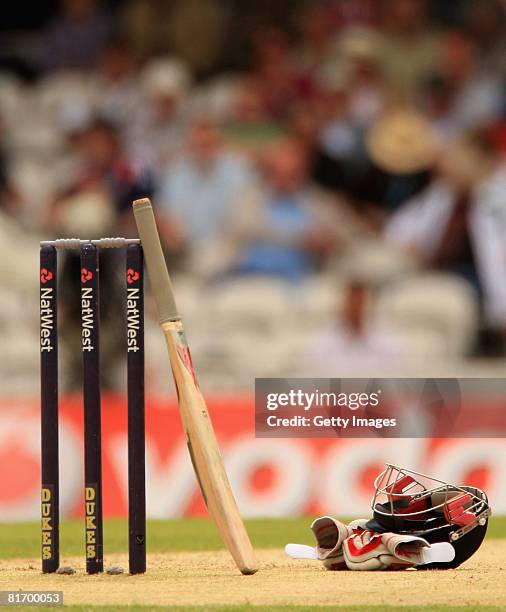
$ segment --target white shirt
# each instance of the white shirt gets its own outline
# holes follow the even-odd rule
[[[506,326],[506,165],[501,165],[492,176],[473,191],[469,230],[479,276],[485,295],[485,313],[490,326]],[[436,250],[441,240],[457,199],[456,190],[449,184],[441,180],[432,183],[419,195],[407,202],[392,218],[386,229],[385,236],[387,240],[403,248],[413,249],[424,257],[430,257]]]
[[[343,377],[398,376],[405,371],[406,352],[401,345],[395,330],[370,322],[359,337],[343,327],[332,326],[322,331],[310,341],[308,351],[303,360],[303,370],[304,376],[324,377]]]

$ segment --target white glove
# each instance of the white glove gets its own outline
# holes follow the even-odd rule
[[[329,516],[325,516],[315,520],[310,526],[317,541],[316,553],[318,559],[322,561],[325,568],[329,570],[347,569],[344,559],[342,551],[342,545],[344,540],[353,533],[353,530],[343,523]]]
[[[430,544],[420,537],[387,533],[380,534],[366,530],[360,532],[356,532],[343,542],[343,554],[345,562],[348,568],[354,570],[371,570],[404,569],[425,563],[423,553],[423,548],[430,548]]]
[[[345,539],[353,533],[352,529],[332,517],[325,516],[315,520],[312,524],[311,528],[317,541],[317,546],[313,547],[302,544],[286,544],[285,551],[287,555],[293,558],[318,560],[322,561],[325,568],[331,570],[347,569],[342,552],[342,544]]]
[[[403,569],[435,562],[448,562],[454,559],[455,551],[452,545],[446,542],[436,543],[431,545],[424,539],[414,536],[387,533],[379,534],[367,529],[367,519],[357,519],[346,525],[328,516],[324,516],[314,521],[311,527],[317,541],[317,546],[313,547],[301,544],[286,544],[285,551],[291,558],[309,559],[322,561],[325,568],[329,570],[368,570]]]

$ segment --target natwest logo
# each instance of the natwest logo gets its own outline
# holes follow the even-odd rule
[[[81,308],[82,328],[81,332],[82,340],[82,351],[86,352],[94,351],[93,338],[95,327],[94,295],[93,291],[93,287],[81,287]]]
[[[127,268],[127,284],[131,284],[135,282],[139,279],[139,273],[135,270],[131,268]]]
[[[55,314],[53,305],[54,297],[54,289],[51,287],[41,287],[40,298],[40,348],[41,352],[49,352],[54,349],[55,339]]]
[[[52,280],[53,278],[53,273],[45,268],[41,268],[40,273],[40,282],[44,284]]]
[[[139,302],[141,295],[139,288],[129,287],[127,289],[127,352],[135,352],[139,351],[139,334],[141,322],[141,315],[139,307]],[[129,268],[127,272],[127,279],[128,283],[134,282],[135,278],[131,281],[129,274],[130,271],[135,272]],[[138,279],[139,274],[135,271]]]
[[[81,270],[81,279],[82,283],[86,283],[87,282],[93,278],[93,273],[89,270],[88,269],[83,267]]]

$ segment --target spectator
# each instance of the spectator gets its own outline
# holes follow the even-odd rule
[[[292,56],[288,37],[286,32],[274,26],[264,26],[256,30],[253,34],[253,72],[260,92],[263,97],[266,107],[271,118],[280,120],[284,118],[289,107],[301,93],[299,88],[300,84]]]
[[[297,24],[302,40],[295,50],[294,59],[299,73],[309,80],[313,79],[321,68],[331,62],[335,61],[334,29],[329,8],[322,4],[313,3],[303,7],[297,17]]]
[[[456,142],[449,146],[439,165],[439,174],[421,194],[406,203],[392,218],[386,229],[386,239],[418,257],[427,267],[455,274],[464,278],[476,288],[483,299],[486,325],[506,335],[506,250],[504,237],[506,229],[506,208],[502,197],[506,188],[506,171],[504,163],[497,156],[486,132],[480,132]]]
[[[224,127],[224,134],[228,143],[254,158],[258,156],[265,147],[284,134],[284,125],[270,117],[268,105],[258,81],[254,76],[246,76],[238,83],[232,103],[232,111]]]
[[[328,124],[323,132],[317,175],[319,181],[345,194],[367,223],[376,230],[380,230],[390,214],[409,198],[422,190],[428,183],[438,150],[438,140],[435,132],[424,116],[407,108],[395,108],[382,114],[365,133],[352,125],[344,114]]]
[[[42,66],[47,70],[76,69],[88,69],[96,66],[98,59],[112,32],[112,23],[108,14],[98,9],[96,0],[61,0],[61,12],[48,27],[42,39]]]
[[[124,130],[130,125],[140,111],[142,100],[138,80],[138,66],[133,51],[125,40],[115,39],[108,44],[101,55],[98,66],[98,80],[97,87],[101,92],[99,104],[100,114],[114,122]]]
[[[196,118],[188,128],[186,154],[176,163],[166,169],[157,198],[160,212],[165,218],[164,224],[166,240],[173,250],[190,252],[202,248],[209,243],[215,243],[222,238],[227,224],[232,213],[232,204],[236,202],[242,190],[251,178],[251,172],[243,159],[225,148],[219,131],[212,121],[206,118]]]
[[[469,3],[466,21],[466,29],[476,45],[476,57],[481,72],[491,75],[496,74],[506,76],[506,64],[505,17],[505,3],[497,0],[490,0],[486,2]]]
[[[138,162],[128,155],[122,146],[120,137],[116,128],[110,123],[102,119],[95,119],[78,134],[73,137],[79,160],[74,175],[68,178],[48,211],[47,225],[64,234],[86,234],[109,235],[118,233],[126,224],[132,231],[130,209],[132,200],[152,193],[153,187],[151,176]]]
[[[385,322],[381,322],[374,316],[374,307],[380,282],[387,279],[399,265],[390,260],[385,269],[380,271],[389,257],[379,257],[382,262],[380,266],[368,260],[370,256],[354,252],[342,262],[345,277],[342,301],[336,311],[335,318],[309,341],[307,353],[303,357],[303,367],[304,376],[326,377],[359,376],[397,376],[406,371],[409,356],[397,331]],[[373,257],[377,248],[372,250]],[[307,370],[311,363],[311,371]]]
[[[503,96],[504,90],[501,73],[491,73],[485,70],[477,63],[476,49],[471,39],[462,32],[450,32],[442,39],[441,54],[442,72],[456,93],[454,102],[453,115],[461,133],[478,128],[482,125],[491,121],[498,114]]]
[[[316,168],[316,177],[324,185],[351,195],[356,192],[355,184],[363,182],[364,173],[367,169],[367,157],[364,144],[365,131],[384,109],[387,92],[380,64],[378,60],[379,47],[378,36],[372,31],[361,28],[352,28],[339,37],[340,62],[326,67],[320,74],[320,80],[326,102],[327,113],[321,130],[318,162]]]
[[[349,80],[343,68],[339,69],[336,66],[332,74],[321,77],[320,84],[321,89],[320,96],[322,103],[321,125],[316,146],[317,152],[314,173],[314,177],[322,186],[342,192],[349,192],[355,176],[363,164],[363,137],[357,125],[352,122],[350,115],[350,102],[348,92]]]
[[[447,77],[440,73],[436,73],[420,84],[420,105],[423,110],[441,142],[448,143],[457,138],[461,133],[461,128],[455,114],[455,105],[459,90],[455,86]]]
[[[168,57],[154,59],[146,65],[140,77],[143,100],[142,105],[127,131],[127,137],[130,148],[152,168],[155,173],[162,172],[181,150],[184,127],[183,114],[184,103],[188,95],[191,82],[191,76],[185,64],[179,60]]]
[[[263,162],[263,181],[243,195],[236,208],[236,220],[233,226],[233,235],[238,245],[238,258],[234,269],[236,273],[273,275],[289,281],[298,281],[319,267],[338,246],[343,247],[356,236],[360,225],[343,205],[338,211],[338,205],[327,195],[315,189],[308,180],[306,151],[297,140],[286,138],[273,145],[266,153]]]
[[[402,100],[411,99],[415,94],[418,83],[427,78],[438,68],[439,39],[427,22],[426,15],[426,0],[387,0],[383,5],[384,36],[381,54],[383,66],[390,86],[394,95]]]
[[[362,129],[367,128],[378,116],[384,109],[388,96],[383,68],[380,57],[381,39],[374,30],[363,28],[352,28],[343,33],[339,38],[339,50],[343,66],[348,82],[349,110],[350,117],[354,125]]]
[[[362,181],[356,184],[356,195],[364,205],[379,206],[383,212],[392,212],[425,187],[430,180],[432,170],[437,158],[440,144],[436,133],[423,115],[408,108],[399,108],[385,113],[371,127],[367,134],[366,141],[369,164],[362,176]]]

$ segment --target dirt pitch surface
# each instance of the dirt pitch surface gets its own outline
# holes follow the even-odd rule
[[[506,606],[504,583],[504,572],[506,568],[506,540],[489,540],[471,560],[456,570],[424,572],[409,571],[393,572],[326,572],[317,562],[290,560],[279,550],[258,550],[261,569],[255,576],[241,576],[235,569],[226,551],[168,553],[148,555],[148,572],[145,576],[111,575],[86,576],[81,558],[65,558],[62,563],[77,568],[77,573],[69,576],[40,574],[38,559],[0,560],[0,590],[63,590],[65,604],[123,604],[164,605],[257,604],[362,605],[465,604]],[[118,565],[127,568],[127,555],[110,555],[107,559],[107,566]]]

